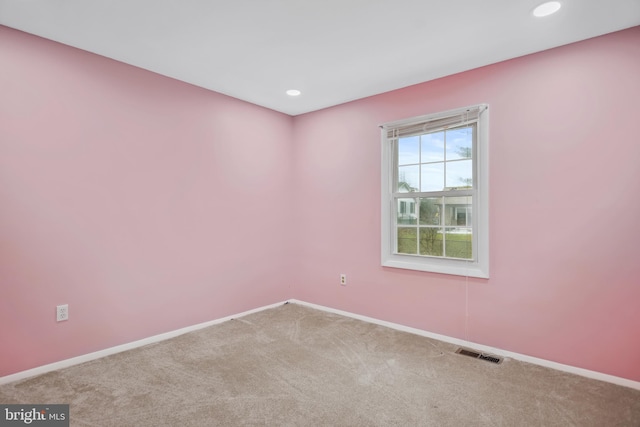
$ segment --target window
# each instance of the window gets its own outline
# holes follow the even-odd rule
[[[485,278],[489,278],[488,214],[488,106],[484,104],[390,123],[382,125],[382,266],[392,267]]]

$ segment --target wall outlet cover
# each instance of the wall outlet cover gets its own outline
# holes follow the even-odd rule
[[[68,314],[69,316],[68,309],[68,304],[63,304],[65,305],[58,305],[56,308],[56,320],[59,322],[68,320]]]

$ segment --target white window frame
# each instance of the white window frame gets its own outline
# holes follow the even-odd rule
[[[482,278],[489,278],[489,139],[488,131],[489,125],[489,107],[486,103],[387,123],[380,126],[382,130],[382,178],[381,229],[382,235],[381,260],[382,266],[396,268]],[[393,140],[388,136],[392,130],[409,126],[426,125],[438,121],[450,124],[443,125],[442,129],[457,126],[463,123],[476,123],[476,139],[473,151],[474,177],[472,210],[473,244],[474,260],[469,260],[396,253],[396,217],[397,207],[394,202],[394,190],[393,186],[397,166]],[[470,110],[476,112],[472,119],[468,119]],[[412,198],[411,193],[407,193],[407,198]],[[434,132],[433,127],[427,132]]]

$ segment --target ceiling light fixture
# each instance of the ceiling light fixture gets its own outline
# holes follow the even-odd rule
[[[550,1],[552,2],[547,2],[540,5],[536,7],[533,11],[533,15],[537,17],[544,17],[552,14],[558,11],[561,7],[561,3],[557,1]]]
[[[293,97],[299,96],[301,93],[301,91],[295,89],[291,89],[286,91],[286,94]]]

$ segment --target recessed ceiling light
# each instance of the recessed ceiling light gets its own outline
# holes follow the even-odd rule
[[[291,89],[286,91],[286,94],[293,97],[298,96],[301,94],[301,91],[295,89]]]
[[[552,2],[547,2],[540,5],[536,7],[533,11],[533,15],[537,17],[542,17],[550,15],[558,11],[561,7],[561,3],[557,1],[550,1]]]

